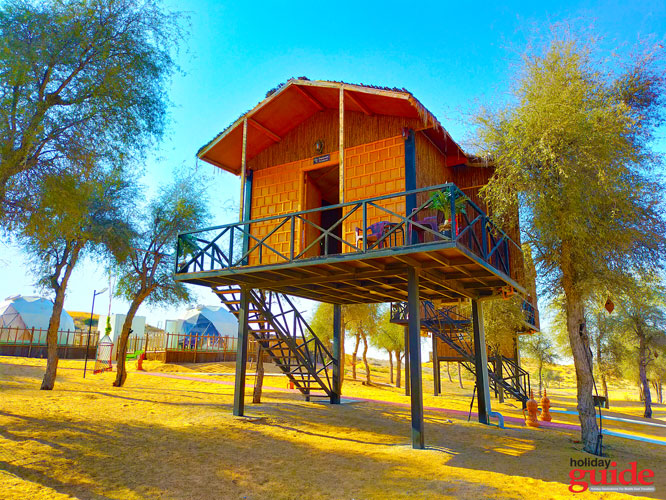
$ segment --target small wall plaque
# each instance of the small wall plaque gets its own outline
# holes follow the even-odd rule
[[[327,155],[317,156],[319,157],[314,157],[313,162],[313,164],[317,164],[329,161],[330,159],[330,154],[325,154]]]

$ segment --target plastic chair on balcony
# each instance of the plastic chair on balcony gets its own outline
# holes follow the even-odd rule
[[[374,246],[384,233],[387,225],[392,223],[385,221],[381,221],[368,226],[365,236],[362,229],[355,226],[356,247],[362,249],[363,245],[363,239],[366,238],[366,248],[369,249]],[[379,242],[378,248],[384,248],[385,241]]]
[[[420,220],[413,218],[413,225],[411,222],[408,226],[408,240],[410,244],[413,242],[412,237],[412,233],[416,234],[419,243],[423,243],[425,240],[426,231],[421,227],[415,226],[415,224],[429,228],[436,233],[438,232],[438,216],[430,216]],[[412,210],[412,217],[416,214],[417,210],[416,208]],[[433,239],[436,237],[432,234]]]

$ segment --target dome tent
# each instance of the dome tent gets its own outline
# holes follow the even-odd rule
[[[181,329],[182,333],[186,335],[184,344],[193,346],[196,341],[196,337],[208,337],[207,343],[211,343],[211,337],[237,337],[238,322],[235,316],[220,306],[201,306],[201,305],[187,311],[183,317]]]
[[[54,305],[51,300],[41,297],[16,295],[8,297],[0,303],[0,339],[21,342],[30,343],[32,329],[39,330],[47,330]],[[59,335],[58,342],[66,342],[67,330],[75,331],[75,324],[70,315],[63,309],[60,319],[59,332],[66,332]]]

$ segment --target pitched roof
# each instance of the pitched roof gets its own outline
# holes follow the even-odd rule
[[[345,89],[345,110],[379,115],[402,116],[408,118],[420,118],[423,123],[423,133],[444,152],[459,159],[459,163],[466,162],[466,155],[434,116],[408,90],[332,81],[312,81],[302,77],[297,79],[291,79],[268,92],[266,98],[231,124],[197,152],[197,157],[234,174],[240,174],[241,164],[244,119],[248,119],[247,154],[248,160],[278,141],[288,132],[318,112],[327,109],[338,109],[340,88]]]

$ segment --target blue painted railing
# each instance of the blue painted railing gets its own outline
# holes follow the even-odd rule
[[[288,263],[312,259],[321,259],[336,254],[369,254],[391,247],[416,247],[438,242],[455,242],[459,246],[466,248],[486,263],[511,278],[510,252],[523,252],[481,209],[454,184],[439,185],[330,206],[212,227],[178,235],[176,274],[212,271],[222,271],[247,266],[251,259],[253,266]],[[388,222],[375,241],[367,238],[346,239],[342,229],[345,221],[357,220],[359,234],[367,235],[371,225],[368,220],[368,210],[374,210],[374,219],[379,215],[382,222]],[[323,214],[335,210],[342,214],[327,229],[312,221]],[[441,191],[451,207],[445,212],[434,209],[432,193]],[[389,209],[397,200],[405,206],[417,206],[410,215],[397,213]],[[287,238],[287,250],[276,248],[276,234]],[[446,227],[432,226],[432,219],[442,220],[449,217]],[[317,236],[310,241],[303,242],[306,228]],[[264,235],[260,238],[256,229],[263,225]],[[331,242],[339,248],[331,252]],[[431,223],[424,222],[427,216]]]

